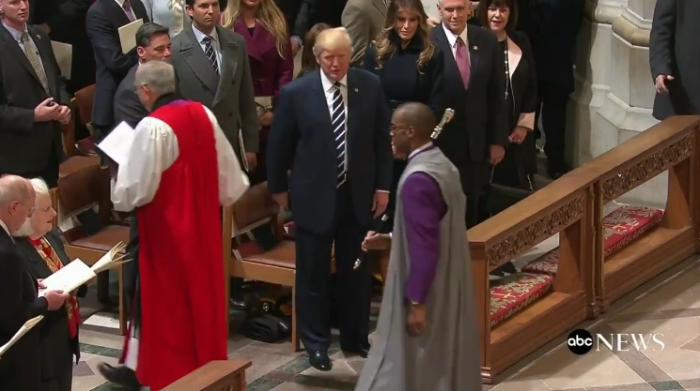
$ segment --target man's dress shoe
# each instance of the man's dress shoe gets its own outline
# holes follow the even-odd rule
[[[332,366],[331,361],[327,353],[322,351],[316,351],[314,352],[309,352],[309,362],[311,366],[321,371],[327,371],[331,370]]]
[[[139,390],[141,386],[139,383],[134,371],[124,365],[114,366],[104,363],[100,363],[98,366],[98,370],[105,379],[112,383],[127,387],[128,389]]]
[[[341,345],[341,350],[347,353],[351,353],[356,354],[363,358],[367,358],[370,350],[371,345],[367,343],[359,343],[361,344],[347,345]]]

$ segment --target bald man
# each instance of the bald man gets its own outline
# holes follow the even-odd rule
[[[420,102],[401,105],[394,113],[390,124],[394,154],[398,158],[408,158],[407,166],[399,182],[392,240],[389,271],[377,327],[378,340],[373,344],[357,385],[355,391],[436,391],[481,390],[481,384],[477,326],[475,322],[474,299],[464,217],[466,201],[457,169],[431,141],[430,135],[436,124],[430,108]],[[364,248],[380,248],[377,243],[388,242],[386,237],[370,233],[364,244]]]
[[[5,345],[27,320],[54,310],[60,309],[69,296],[59,291],[48,291],[41,297],[37,297],[39,283],[32,277],[14,243],[11,234],[19,229],[27,218],[31,216],[34,210],[35,194],[32,186],[26,179],[12,175],[0,177],[0,345]],[[41,354],[50,354],[50,352],[41,352],[40,345],[39,327],[27,333],[0,359],[0,390],[38,391],[41,383]]]

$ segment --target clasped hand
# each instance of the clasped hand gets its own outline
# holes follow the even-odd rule
[[[62,124],[67,124],[71,118],[71,111],[67,106],[63,106],[56,103],[53,98],[48,98],[41,102],[35,109],[35,121],[40,122],[57,121]]]
[[[46,300],[48,305],[47,306],[48,310],[53,311],[58,309],[62,307],[65,301],[70,298],[70,294],[65,293],[60,290],[47,290],[43,296]],[[47,289],[46,285],[42,279],[37,280],[37,284],[40,289]]]

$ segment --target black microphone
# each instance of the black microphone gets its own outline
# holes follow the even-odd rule
[[[381,233],[388,228],[389,215],[388,214],[384,214],[380,219],[379,224],[378,222],[377,227],[374,231],[378,233]],[[358,258],[354,264],[353,268],[354,270],[358,269],[361,265],[362,261],[361,257],[358,257]]]

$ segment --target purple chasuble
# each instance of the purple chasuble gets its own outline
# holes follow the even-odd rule
[[[447,206],[437,182],[434,178],[424,172],[413,172],[405,181],[401,193],[406,234],[411,261],[410,270],[406,286],[405,298],[412,302],[425,303],[436,274],[438,261],[440,254],[440,223],[447,211]],[[419,154],[436,147],[432,146],[417,153]]]

